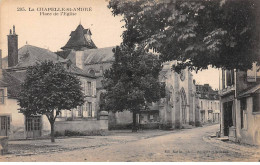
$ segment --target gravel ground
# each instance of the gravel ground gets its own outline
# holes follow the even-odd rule
[[[121,161],[125,162],[138,161],[215,161],[259,161],[260,157],[260,151],[258,147],[245,145],[240,145],[230,142],[223,142],[215,138],[210,138],[210,135],[214,134],[220,126],[218,125],[214,125],[210,126],[190,129],[171,131],[152,130],[135,133],[131,133],[130,131],[118,131],[112,132],[107,136],[97,136],[59,139],[53,144],[48,140],[15,141],[10,141],[10,150],[11,154],[1,157],[0,161],[59,161],[63,162],[66,161],[81,162],[85,161],[96,162],[102,162],[106,161],[113,162]]]

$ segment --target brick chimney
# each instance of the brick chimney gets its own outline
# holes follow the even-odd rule
[[[15,26],[13,26],[13,34],[11,28],[10,30],[10,34],[8,36],[8,67],[12,67],[17,65],[18,63],[18,35],[16,35],[15,30]]]

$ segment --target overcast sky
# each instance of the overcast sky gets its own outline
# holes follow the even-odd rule
[[[107,7],[108,2],[104,0],[30,0],[8,0],[0,0],[0,49],[2,49],[2,55],[3,57],[7,56],[7,35],[14,24],[18,35],[18,47],[23,47],[26,43],[36,46],[49,49],[49,50],[54,51],[60,50],[61,47],[65,45],[69,38],[70,32],[76,29],[80,22],[84,28],[90,28],[92,32],[92,38],[97,47],[100,48],[118,45],[120,44],[122,40],[121,35],[124,29],[122,27],[125,23],[120,21],[122,17],[116,16],[115,18]],[[63,8],[72,7],[91,8],[91,11],[77,12],[76,16],[40,16],[40,12],[36,8]],[[196,82],[201,84],[208,83],[215,89],[219,87],[219,72],[215,69],[211,69],[197,73],[193,73]],[[26,11],[16,11],[23,7],[24,7]],[[28,11],[29,8],[34,8],[36,11]]]

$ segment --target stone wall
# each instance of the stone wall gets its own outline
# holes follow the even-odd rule
[[[0,136],[0,155],[2,155],[8,153],[8,137],[4,136]]]
[[[256,145],[260,145],[260,113],[258,112],[253,112],[253,101],[252,97],[248,97],[246,101],[247,101],[247,105],[246,114],[244,117],[244,128],[241,128],[241,120],[240,105],[240,101],[237,102],[237,106],[236,113],[237,114],[236,119],[236,129],[237,141],[244,143]]]
[[[55,122],[55,130],[56,134],[63,135],[65,135],[66,132],[70,132],[79,133],[83,135],[97,135],[102,134],[102,133],[107,131],[108,129],[108,123],[107,116],[100,116],[101,119],[100,120],[94,119],[84,120],[66,121],[59,121]]]

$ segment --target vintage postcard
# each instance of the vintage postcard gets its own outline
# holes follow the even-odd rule
[[[0,162],[203,162],[260,162],[260,57],[260,3],[256,0],[200,0],[196,1],[184,0],[33,0],[0,0]]]

